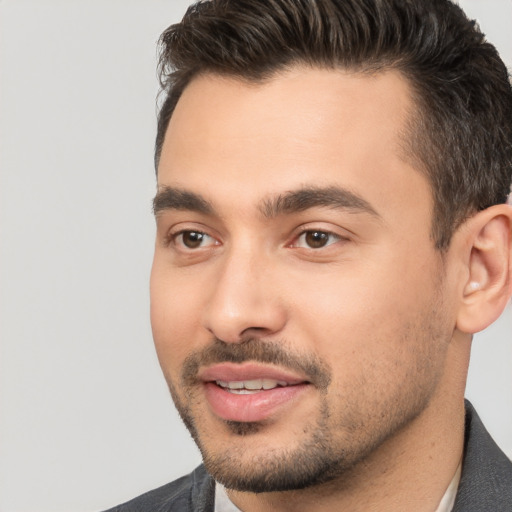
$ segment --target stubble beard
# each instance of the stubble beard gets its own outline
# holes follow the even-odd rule
[[[252,456],[247,461],[246,450],[238,444],[225,450],[215,450],[215,439],[208,439],[200,432],[201,427],[190,407],[180,399],[173,385],[169,384],[172,397],[180,416],[198,447],[201,453],[205,467],[215,480],[229,489],[255,493],[295,490],[302,489],[330,481],[351,467],[350,457],[339,453],[333,456],[331,434],[328,425],[329,412],[325,404],[322,408],[319,418],[315,424],[303,429],[306,440],[298,447],[290,447],[277,450],[269,449],[262,453]],[[265,430],[266,426],[263,422],[247,422],[225,421],[224,425],[235,438],[246,438],[248,443],[252,442],[251,438]]]
[[[327,393],[331,379],[331,369],[321,360],[289,354],[283,347],[284,343],[266,342],[256,339],[239,344],[227,344],[217,339],[208,349],[188,357],[183,367],[179,393],[168,375],[167,381],[177,410],[201,452],[206,469],[219,482],[229,489],[254,493],[299,490],[318,485],[337,479],[341,482],[383,443],[413,421],[427,407],[439,380],[440,369],[434,366],[439,360],[439,349],[431,348],[442,345],[440,338],[447,332],[435,327],[435,319],[439,319],[439,310],[434,308],[427,324],[414,322],[401,333],[404,340],[413,336],[423,337],[423,350],[416,354],[416,365],[412,364],[405,376],[412,385],[398,385],[391,395],[373,396],[360,391],[366,389],[375,390],[375,383],[371,383],[372,375],[361,375],[359,381],[352,383],[351,391],[341,398],[344,406],[334,419]],[[316,421],[303,426],[301,439],[284,446],[251,452],[250,448],[267,426],[263,423],[223,422],[234,438],[233,446],[219,448],[215,438],[206,432],[196,408],[198,403],[196,374],[199,366],[223,361],[240,362],[249,360],[277,364],[300,370],[311,378],[321,396]],[[246,439],[246,443],[239,442],[242,437]]]

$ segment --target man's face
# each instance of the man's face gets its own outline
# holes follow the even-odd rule
[[[338,71],[297,68],[258,86],[216,76],[200,76],[190,84],[179,101],[166,134],[158,174],[159,193],[156,199],[157,237],[151,283],[151,317],[157,353],[176,406],[198,444],[209,471],[226,486],[252,492],[299,488],[332,479],[366,458],[415,419],[440,390],[446,353],[454,325],[454,315],[445,301],[444,266],[430,239],[432,200],[427,180],[404,158],[402,146],[408,111],[413,109],[407,84],[396,72],[367,76]]]

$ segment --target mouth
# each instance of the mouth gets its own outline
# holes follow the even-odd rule
[[[283,413],[293,404],[296,404],[300,396],[312,387],[310,381],[300,376],[279,368],[250,362],[241,364],[229,363],[222,363],[200,370],[199,375],[210,411],[217,417],[226,421],[249,422],[260,422]]]

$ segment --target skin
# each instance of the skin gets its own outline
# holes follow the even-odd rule
[[[156,207],[157,235],[151,281],[151,319],[158,357],[178,410],[192,433],[212,474],[229,488],[230,497],[243,511],[272,510],[435,510],[461,460],[463,438],[463,395],[471,340],[469,320],[464,333],[458,326],[471,274],[471,248],[482,223],[460,228],[446,254],[437,252],[431,239],[432,199],[428,182],[403,153],[401,143],[409,112],[414,110],[407,82],[395,71],[372,76],[297,67],[258,85],[212,75],[199,76],[185,89],[168,126],[159,167]],[[303,389],[260,421],[227,422],[210,403],[201,372],[227,355],[260,362],[260,367],[282,370],[304,379]],[[292,478],[291,490],[264,491],[268,482],[284,481]],[[302,191],[309,190],[309,202],[301,209],[292,200]],[[336,199],[318,199],[318,190],[335,192]],[[288,196],[295,192],[287,207],[275,198]],[[330,467],[317,468],[327,458]]]

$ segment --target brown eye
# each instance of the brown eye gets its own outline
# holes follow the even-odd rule
[[[340,236],[334,233],[326,231],[316,230],[306,230],[299,236],[294,244],[294,247],[310,249],[321,249],[330,245],[340,240]]]
[[[181,240],[184,246],[190,249],[194,249],[200,247],[209,237],[205,233],[194,231],[185,231],[180,234]]]
[[[304,240],[307,246],[314,249],[322,248],[328,244],[330,239],[330,234],[325,232],[317,231],[309,231],[304,234]]]

